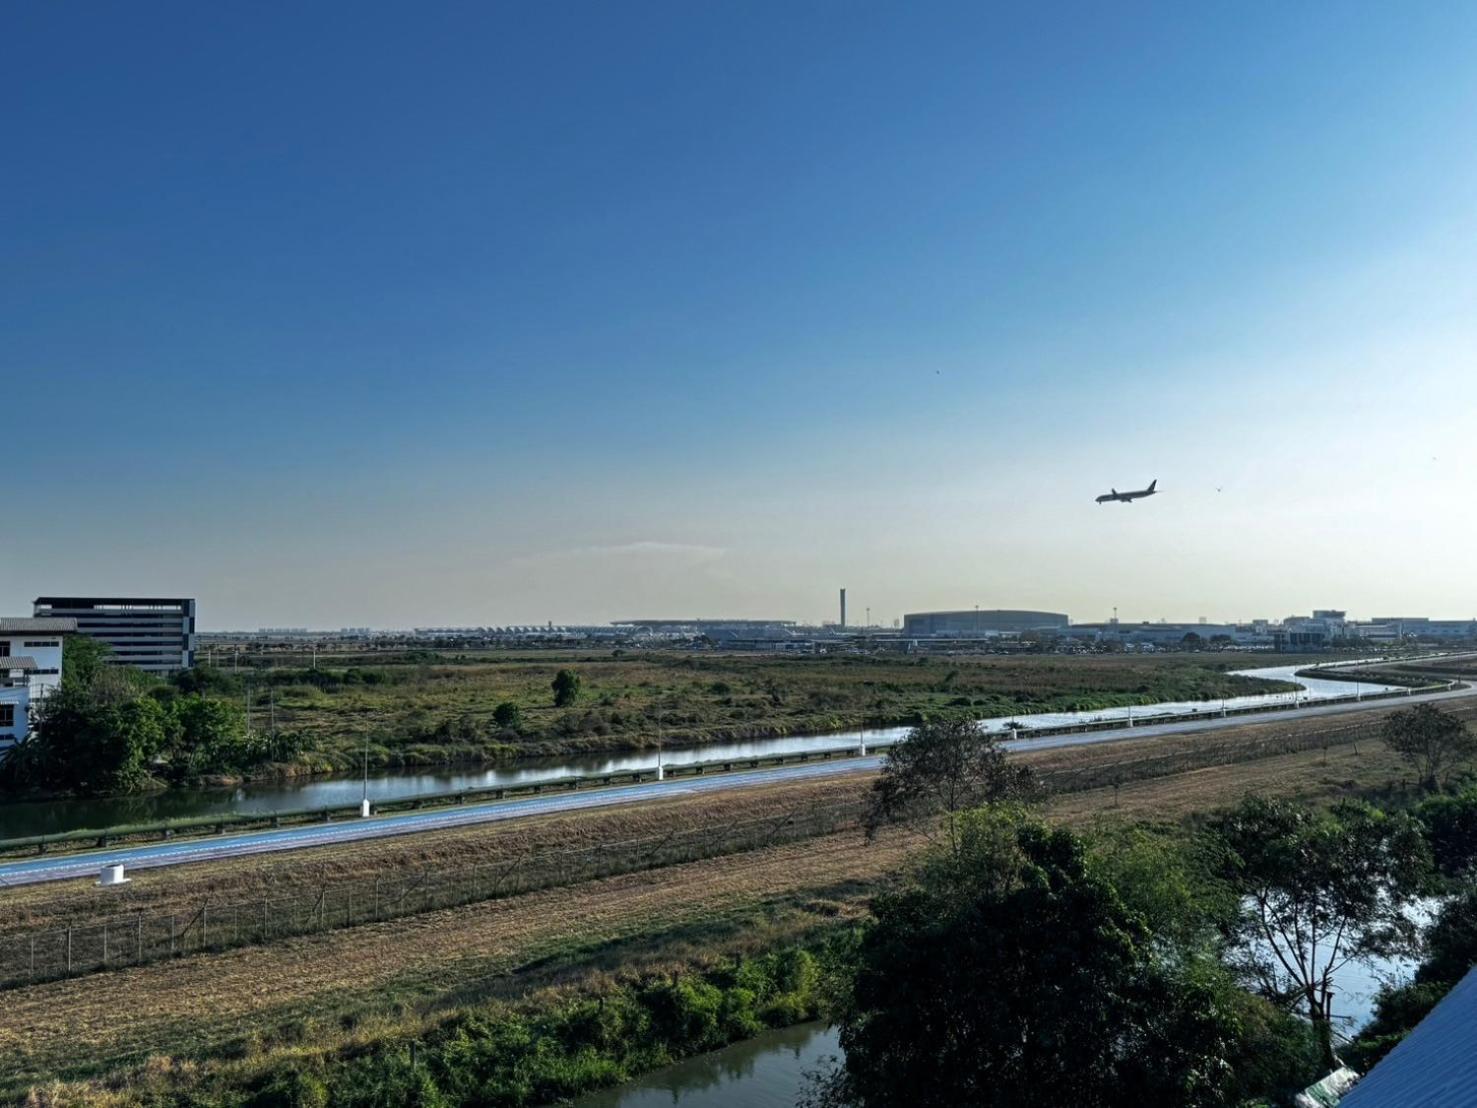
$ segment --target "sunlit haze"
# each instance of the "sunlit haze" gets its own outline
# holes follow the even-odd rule
[[[0,535],[0,614],[27,613],[38,594],[198,596],[201,628],[411,626],[707,616],[831,619],[843,585],[855,620],[974,605],[1062,610],[1076,619],[1251,619],[1337,606],[1357,615],[1477,616],[1471,573],[1477,401],[1477,7],[1358,4],[1033,8],[975,5],[624,4],[242,6],[31,4],[0,16],[7,166],[0,178],[0,358],[10,516]],[[1098,506],[1093,497],[1157,480],[1153,500]]]

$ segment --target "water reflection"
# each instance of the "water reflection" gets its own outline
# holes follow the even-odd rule
[[[698,1056],[646,1076],[624,1086],[592,1094],[576,1101],[577,1108],[659,1108],[679,1104],[684,1108],[792,1108],[808,1073],[817,1069],[827,1058],[839,1054],[837,1030],[818,1024],[807,1024],[771,1032],[713,1053]]]
[[[250,814],[355,805],[364,793],[364,782],[356,777],[265,782],[232,789],[175,790],[128,797],[0,804],[0,838],[235,813]],[[519,760],[515,765],[462,769],[393,771],[373,775],[368,782],[368,797],[377,801],[586,775],[597,776],[655,768],[657,752],[647,750],[584,756]],[[1240,671],[1241,675],[1296,682],[1304,686],[1302,691],[1243,696],[1212,701],[1181,701],[1123,708],[1000,717],[981,720],[982,727],[997,733],[1126,720],[1148,722],[1163,716],[1192,714],[1217,715],[1222,710],[1354,697],[1357,689],[1348,682],[1294,676],[1299,666],[1282,666]],[[663,751],[663,760],[670,765],[816,751],[834,748],[860,736],[828,733],[731,742]],[[865,731],[867,746],[884,747],[903,737],[907,727]],[[1363,685],[1358,692],[1383,691],[1387,686]]]

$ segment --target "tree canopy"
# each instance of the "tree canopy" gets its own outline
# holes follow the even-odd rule
[[[1477,756],[1477,738],[1463,721],[1431,704],[1419,704],[1390,715],[1384,724],[1382,736],[1387,746],[1415,768],[1426,788],[1436,790],[1444,787],[1453,770]]]
[[[1270,999],[1300,1006],[1317,1030],[1328,1069],[1336,1063],[1332,1043],[1335,995],[1334,974],[1344,965],[1415,951],[1419,930],[1406,912],[1420,891],[1430,858],[1418,825],[1406,815],[1390,815],[1363,804],[1344,803],[1324,812],[1293,802],[1252,797],[1213,821],[1207,834],[1217,870],[1243,906],[1232,929],[1238,968]]]
[[[552,687],[554,695],[554,702],[557,707],[566,707],[575,703],[578,698],[581,685],[581,680],[578,674],[568,669],[560,669],[556,674],[552,682]]]
[[[1148,840],[1134,845],[1142,856],[1117,868],[1122,888],[1084,840],[1011,810],[959,815],[957,850],[939,852],[911,887],[878,898],[857,950],[855,974],[840,1023],[845,1062],[814,1099],[817,1104],[880,1106],[1070,1104],[1079,1106],[1224,1105],[1269,1088],[1307,1083],[1310,1040],[1270,1005],[1239,990],[1202,944],[1153,929],[1154,905],[1177,901],[1183,893],[1158,887]]]
[[[1011,762],[996,737],[971,720],[930,720],[914,728],[904,739],[889,749],[880,774],[875,782],[866,816],[866,826],[871,833],[888,823],[939,815],[949,816],[944,828],[950,842],[957,845],[952,817],[962,811],[997,802],[1029,800],[1036,794],[1035,780],[1028,766]]]

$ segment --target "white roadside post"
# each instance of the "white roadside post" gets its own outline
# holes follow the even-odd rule
[[[371,814],[371,805],[368,795],[368,770],[369,738],[366,732],[363,765],[363,791],[360,809],[361,818],[369,818]]]
[[[125,876],[125,868],[122,863],[110,864],[103,867],[97,885],[103,887],[109,887],[128,883],[131,879]]]

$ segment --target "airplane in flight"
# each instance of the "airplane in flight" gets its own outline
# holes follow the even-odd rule
[[[1134,500],[1156,495],[1157,478],[1146,489],[1123,492],[1119,492],[1114,488],[1110,493],[1101,495],[1096,498],[1096,503],[1100,505],[1106,502],[1117,502],[1130,503]]]

